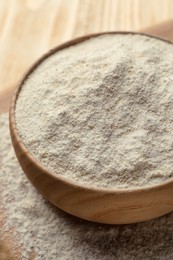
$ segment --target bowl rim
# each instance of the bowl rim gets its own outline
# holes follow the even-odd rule
[[[26,71],[19,81],[13,95],[10,106],[9,113],[9,121],[11,137],[12,138],[11,130],[22,151],[32,164],[36,165],[37,168],[45,174],[54,179],[74,188],[88,191],[93,192],[98,192],[101,194],[125,194],[146,192],[150,192],[154,190],[161,190],[166,188],[169,186],[173,186],[173,177],[172,177],[165,181],[151,185],[147,185],[142,187],[137,186],[137,187],[134,186],[126,188],[121,188],[93,187],[89,185],[81,184],[77,182],[77,183],[49,170],[48,167],[44,166],[27,148],[24,143],[18,132],[16,124],[15,115],[15,111],[16,103],[17,99],[25,81],[40,64],[49,57],[55,53],[61,50],[72,46],[98,36],[107,35],[125,34],[138,35],[147,36],[147,37],[162,41],[173,45],[173,42],[164,38],[158,37],[158,36],[145,33],[141,32],[125,31],[103,31],[105,32],[93,33],[89,34],[75,38],[59,45],[51,49],[40,57],[33,63],[31,65]]]

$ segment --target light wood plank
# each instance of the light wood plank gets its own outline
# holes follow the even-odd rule
[[[70,0],[51,0],[47,1],[41,0],[0,0],[0,64],[0,96],[9,96],[9,94],[15,86],[17,82],[31,63],[44,52],[60,43],[75,37],[95,32],[111,30],[138,30],[143,27],[151,26],[153,24],[173,17],[173,0],[120,0]]]

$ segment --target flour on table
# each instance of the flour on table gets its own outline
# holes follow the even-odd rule
[[[128,225],[107,225],[92,223],[76,218],[57,209],[48,202],[40,195],[36,191],[29,182],[19,166],[11,144],[8,126],[8,115],[0,115],[0,186],[0,196],[2,199],[0,205],[6,213],[6,223],[0,230],[0,234],[1,240],[12,228],[14,231],[14,236],[17,246],[21,247],[21,260],[28,260],[30,253],[35,252],[35,256],[34,260],[113,260],[144,260],[149,259],[158,260],[168,260],[173,259],[173,214],[169,214],[163,217],[143,223]]]

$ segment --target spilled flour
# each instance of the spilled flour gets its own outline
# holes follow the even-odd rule
[[[173,45],[160,40],[145,36],[128,34],[120,35],[106,35],[94,38],[58,52],[46,59],[28,78],[25,82],[17,100],[16,111],[16,121],[18,131],[25,145],[36,158],[51,171],[78,183],[93,187],[120,188],[127,188],[150,185],[161,182],[173,176],[173,49]]]
[[[2,240],[9,231],[14,228],[14,237],[17,245],[21,247],[21,256],[20,260],[28,260],[31,252],[35,252],[35,260],[116,260],[146,260],[150,259],[155,260],[168,260],[173,259],[173,213],[157,219],[148,222],[130,225],[119,226],[119,225],[112,226],[87,222],[71,216],[57,209],[39,195],[28,181],[18,164],[10,140],[8,129],[8,115],[0,115],[0,174],[0,195],[3,199],[0,204],[6,212],[6,223],[0,230],[0,236]]]

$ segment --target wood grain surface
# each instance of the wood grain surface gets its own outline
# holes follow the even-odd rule
[[[1,0],[0,3],[0,88],[0,109],[4,111],[7,110],[7,104],[18,81],[28,67],[38,57],[49,49],[65,41],[75,37],[91,33],[113,30],[139,30],[143,28],[148,27],[160,22],[173,18],[173,0],[167,0],[98,0],[20,0]],[[168,26],[166,34],[168,35],[173,28]]]

